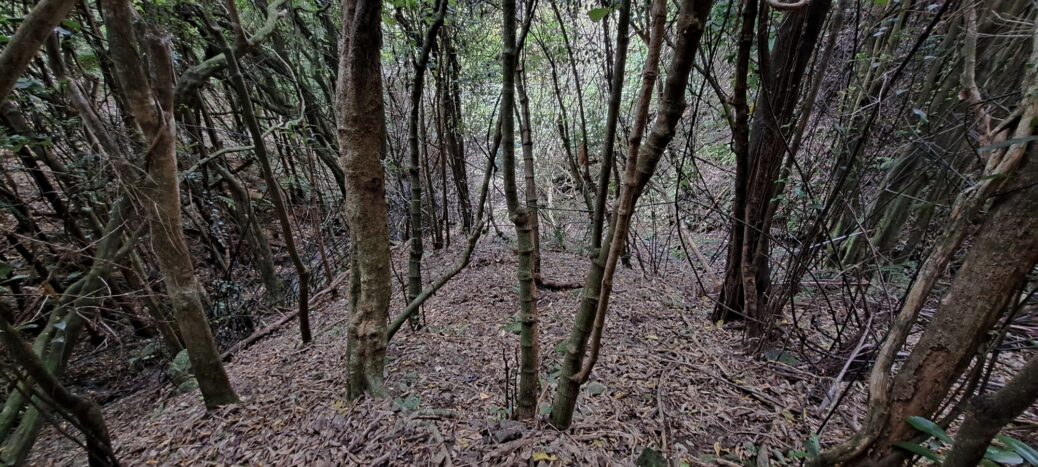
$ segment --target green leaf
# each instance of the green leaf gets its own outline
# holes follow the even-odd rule
[[[8,263],[4,262],[0,262],[0,278],[4,278],[10,275],[14,270],[13,266]]]
[[[806,442],[805,444],[809,458],[812,459],[817,459],[821,450],[818,436],[816,434],[812,434]]]
[[[1006,446],[1014,451],[1022,457],[1027,462],[1038,467],[1038,451],[1020,440],[1005,435],[1001,435],[995,438]]]
[[[588,11],[588,16],[593,22],[597,22],[603,19],[611,12],[611,8],[605,7],[601,7],[599,8],[595,8]]]
[[[916,443],[904,442],[897,442],[895,446],[938,463],[942,462],[941,457],[931,450]]]
[[[946,434],[944,430],[933,422],[923,417],[915,416],[907,418],[906,423],[907,423],[919,431],[934,437],[947,444],[952,444],[951,438]]]
[[[564,340],[557,344],[554,348],[554,352],[560,355],[566,354],[567,350],[568,340]]]
[[[1023,464],[1024,459],[1016,453],[1011,451],[991,446],[989,446],[985,453],[985,458],[1001,464],[1014,465],[1018,465]]]
[[[882,7],[886,6],[889,2],[889,0],[873,0],[875,5],[881,7]]]
[[[82,29],[81,25],[77,22],[73,20],[69,19],[65,19],[60,23],[63,28],[72,32],[80,32]]]
[[[799,459],[805,459],[809,457],[809,455],[806,451],[792,450],[794,451],[790,451],[787,455],[792,458]]]

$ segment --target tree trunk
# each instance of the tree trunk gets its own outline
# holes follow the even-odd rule
[[[22,20],[14,34],[7,43],[0,55],[0,85],[0,103],[5,101],[14,88],[18,79],[58,24],[64,19],[76,2],[72,0],[41,0],[33,8]]]
[[[463,233],[469,233],[473,223],[473,218],[469,187],[464,144],[461,100],[459,78],[460,66],[450,33],[449,29],[442,29],[442,50],[445,57],[441,79],[444,81],[443,106],[446,116],[448,149],[451,156],[452,176],[456,192],[458,208],[461,217]]]
[[[895,378],[890,393],[890,408],[886,423],[867,458],[860,461],[867,464],[880,461],[900,460],[903,453],[893,450],[894,443],[910,440],[917,433],[904,421],[911,416],[933,418],[951,387],[989,338],[989,331],[1023,284],[1028,274],[1038,261],[1038,205],[1038,153],[1033,147],[1014,181],[1005,185],[996,196],[990,217],[982,226],[934,316]]]
[[[408,266],[408,283],[406,300],[409,304],[421,293],[423,285],[421,268],[423,253],[422,238],[423,234],[422,221],[422,183],[420,169],[419,131],[418,126],[424,88],[424,77],[439,28],[443,25],[446,12],[446,0],[437,0],[435,12],[431,23],[424,36],[420,51],[413,64],[413,76],[407,124],[408,138],[408,163],[407,170],[410,189],[409,217],[410,221],[410,250]],[[417,315],[413,315],[412,324],[418,325]]]
[[[568,428],[571,423],[579,389],[594,363],[585,366],[583,361],[593,320],[600,332],[611,289],[611,276],[624,246],[630,221],[639,196],[653,174],[665,148],[673,137],[674,131],[686,106],[684,96],[690,73],[712,2],[708,0],[684,0],[679,13],[676,28],[675,51],[660,98],[659,110],[645,144],[641,144],[639,124],[634,125],[630,139],[625,182],[612,224],[606,237],[609,248],[601,248],[586,277],[584,292],[566,348],[566,352],[560,374],[551,416],[552,424],[559,428]],[[657,58],[662,41],[665,1],[658,0],[653,3],[654,32],[640,93],[636,123],[646,119],[654,81]]]
[[[532,264],[534,251],[531,214],[530,210],[519,202],[515,170],[515,82],[517,57],[516,34],[516,11],[515,0],[503,0],[502,55],[501,140],[503,165],[504,189],[509,215],[515,227],[519,260],[517,271],[519,286],[519,322],[521,326],[520,341],[520,376],[515,417],[519,419],[529,419],[535,415],[539,383],[538,366],[538,316]]]
[[[957,433],[952,449],[945,458],[943,467],[969,467],[978,465],[985,455],[986,449],[1002,428],[1033,405],[1038,397],[1038,357],[1032,357],[1024,367],[1002,388],[996,392],[975,398],[971,403],[964,420]]]
[[[37,355],[20,336],[18,332],[9,322],[10,310],[2,309],[0,313],[0,336],[8,350],[10,357],[26,372],[34,387],[31,392],[38,393],[51,404],[54,411],[72,419],[76,427],[83,433],[90,466],[115,466],[119,464],[114,454],[107,428],[98,405],[92,401],[70,393],[51,372],[47,370]],[[14,460],[14,464],[22,464],[25,460],[24,456]],[[4,304],[0,303],[0,308],[5,308]]]
[[[346,218],[351,229],[354,251],[347,343],[348,397],[354,400],[366,393],[375,396],[383,395],[388,307],[391,295],[389,241],[384,176],[380,158],[385,129],[383,113],[381,55],[381,0],[343,0],[342,34],[339,59],[340,66],[336,94],[339,144],[346,176]]]
[[[530,119],[529,100],[526,90],[525,73],[525,59],[522,66],[516,73],[516,92],[518,97],[519,107],[521,142],[521,146],[523,158],[523,170],[525,185],[525,205],[529,215],[529,224],[531,240],[531,273],[536,284],[541,281],[541,260],[540,249],[539,208],[537,186],[535,176],[536,172],[534,164],[532,134],[531,129],[532,123]]]
[[[135,201],[138,209],[145,214],[150,229],[152,242],[177,321],[207,408],[215,408],[238,400],[224,369],[204,310],[201,289],[196,280],[181,222],[179,187],[177,171],[175,124],[173,116],[173,73],[168,46],[168,37],[149,32],[141,43],[146,46],[156,87],[150,89],[147,68],[138,53],[136,36],[132,25],[134,14],[128,2],[119,0],[104,0],[105,20],[112,57],[121,84],[128,98],[128,104],[147,143],[146,166],[142,168],[149,176],[132,188],[137,191]]]
[[[912,398],[913,394],[897,393],[893,391],[890,376],[895,357],[903,346],[918,315],[943,272],[967,236],[971,226],[977,222],[988,199],[1005,186],[1009,180],[1026,180],[1034,175],[1034,164],[1027,168],[1027,158],[1033,150],[1027,147],[1034,134],[1033,122],[1038,121],[1038,80],[1035,75],[1034,66],[1038,61],[1038,48],[1033,48],[1022,87],[1023,98],[1020,104],[1020,117],[1007,141],[1014,142],[1003,149],[988,154],[983,176],[973,186],[959,194],[953,205],[944,230],[926,260],[921,266],[879,351],[869,377],[869,408],[863,428],[847,441],[823,453],[818,463],[838,463],[863,458],[881,435],[885,437],[885,445],[879,451],[890,451],[893,443],[900,440],[889,437],[891,429],[904,430],[899,426],[907,410],[917,410],[921,407],[908,407],[910,400],[903,401],[898,409],[902,419],[891,422],[891,415],[895,408],[891,397]],[[983,278],[983,284],[973,286],[990,288],[972,292],[988,294],[988,300],[997,298],[1003,283],[995,284]],[[962,364],[951,355],[946,355],[938,376],[955,378],[947,373]],[[989,303],[969,316],[974,325],[984,324],[988,318],[981,315],[993,304]],[[906,364],[898,374],[903,392],[906,385],[911,386],[915,376],[905,373]],[[968,329],[968,321],[951,324],[958,333],[978,332],[982,334],[987,330]],[[1026,260],[1027,251],[1010,252],[1008,243],[1001,254],[1011,253],[1015,261]],[[949,381],[928,383],[944,392]],[[960,336],[955,346],[969,346],[971,341]],[[989,223],[991,229],[998,233],[999,223]],[[984,232],[978,239],[973,248],[977,248],[982,237],[992,233]],[[925,348],[921,340],[916,347],[922,353]],[[1001,274],[1008,274],[1011,262],[1007,264]],[[955,279],[963,278],[966,264]],[[909,413],[908,415],[930,415],[921,413]],[[1022,164],[1024,171],[1016,175]],[[1005,211],[1004,207],[991,214]],[[1023,223],[1027,219],[1016,219]],[[1004,224],[1008,227],[1017,224]]]
[[[620,2],[617,33],[617,47],[613,71],[606,71],[611,74],[610,89],[603,149],[592,221],[592,248],[601,248],[606,202],[609,191],[609,176],[615,165],[615,158],[614,149],[625,74],[631,7],[631,0],[624,0]]]
[[[747,103],[749,68],[754,36],[758,4],[757,0],[744,0],[741,15],[741,21],[736,62],[735,79],[732,96],[732,106],[735,112],[732,131],[732,145],[736,160],[732,214],[724,282],[720,291],[716,307],[711,317],[712,321],[722,321],[742,317],[743,303],[743,292],[740,269],[732,265],[742,265],[742,249],[743,237],[742,223],[745,217],[747,181],[749,134],[749,108]]]
[[[298,277],[298,316],[302,343],[307,344],[312,340],[309,317],[309,285],[311,272],[300,256],[292,230],[291,221],[288,216],[288,206],[280,185],[273,171],[267,151],[263,133],[260,127],[248,89],[248,85],[242,76],[238,60],[231,47],[227,45],[219,30],[213,30],[212,36],[227,57],[228,68],[231,84],[237,95],[243,118],[252,140],[253,150],[257,158],[278,219],[285,245]],[[292,178],[298,180],[297,176]]]
[[[729,252],[728,258],[739,262],[727,265],[724,301],[725,318],[740,317],[747,319],[747,334],[752,337],[763,337],[770,321],[767,315],[770,284],[770,250],[771,208],[784,158],[795,156],[788,153],[792,136],[784,130],[794,126],[804,73],[819,39],[831,4],[830,0],[816,0],[803,7],[786,13],[775,40],[775,51],[769,55],[766,40],[767,23],[758,24],[758,43],[762,84],[755,109],[746,151],[745,208],[742,219],[733,219],[732,229],[742,229],[742,244],[730,244],[728,248],[741,248],[740,254]],[[732,294],[740,288],[732,282],[736,278],[741,282],[742,307],[738,308],[738,299]],[[768,10],[765,6],[759,13],[763,19]]]

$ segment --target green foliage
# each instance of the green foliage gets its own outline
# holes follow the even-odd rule
[[[612,10],[612,8],[606,7],[600,7],[592,9],[587,12],[589,18],[594,22],[598,22],[605,18]]]
[[[1035,449],[1019,440],[1003,435],[1001,435],[995,438],[1004,445],[1016,452],[1022,459],[1032,465],[1038,466],[1038,453]]]
[[[180,394],[192,391],[197,388],[197,382],[193,375],[190,360],[186,349],[180,351],[174,358],[169,367],[167,372],[172,382],[177,389],[177,393]]]
[[[942,463],[942,458],[936,453],[930,449],[917,443],[903,442],[897,442],[895,446],[935,462]]]
[[[927,439],[920,443],[906,442],[901,442],[894,444],[899,448],[939,464],[944,461],[942,455],[937,452],[951,446],[953,441],[942,428],[930,420],[923,417],[914,416],[907,419],[906,423],[922,433],[928,435]],[[1019,465],[1027,462],[1033,465],[1038,461],[1038,452],[1021,441],[1005,436],[998,436],[995,441],[998,445],[993,444],[987,448],[981,465]],[[935,438],[932,442],[929,438]]]
[[[915,416],[907,418],[906,422],[915,429],[938,439],[945,443],[951,444],[952,440],[945,432],[944,430],[933,422],[923,417]]]
[[[820,442],[818,437],[816,434],[812,434],[806,442],[805,446],[807,450],[808,457],[811,459],[817,459],[821,451]]]

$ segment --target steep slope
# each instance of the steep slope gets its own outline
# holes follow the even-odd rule
[[[148,388],[104,407],[120,458],[127,464],[325,464],[345,462],[361,464],[488,464],[559,460],[572,463],[632,463],[648,446],[676,462],[703,464],[719,457],[738,462],[765,448],[773,458],[790,450],[818,424],[808,392],[819,386],[819,377],[777,362],[758,362],[740,350],[740,333],[715,326],[707,320],[712,303],[693,298],[693,275],[674,266],[659,277],[626,268],[618,271],[602,357],[580,401],[573,430],[562,434],[541,421],[525,426],[506,420],[506,391],[514,391],[518,337],[511,332],[516,309],[514,255],[500,240],[484,240],[471,265],[425,305],[425,328],[417,332],[404,328],[390,344],[388,379],[390,399],[345,402],[345,293],[314,313],[315,344],[302,349],[294,326],[285,327],[238,354],[227,369],[244,402],[206,414],[197,393],[174,395],[168,386]],[[551,385],[561,356],[557,349],[567,333],[581,290],[540,291],[542,367],[546,385]],[[82,463],[82,450],[52,429],[37,444],[36,462]],[[578,283],[588,260],[573,254],[545,252],[543,269],[550,280]],[[428,256],[426,278],[433,279],[454,263],[458,250]],[[401,309],[400,284],[395,284],[394,310]],[[548,410],[549,387],[541,393],[541,410]],[[403,271],[404,251],[397,251],[396,271]]]

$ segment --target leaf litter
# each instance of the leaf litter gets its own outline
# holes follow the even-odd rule
[[[346,401],[346,287],[341,280],[338,294],[312,311],[316,342],[303,349],[293,326],[285,325],[236,355],[226,368],[243,402],[206,413],[198,391],[177,395],[170,385],[154,381],[147,387],[102,407],[119,458],[128,465],[335,465],[346,464],[369,465],[627,465],[661,456],[673,465],[799,464],[795,457],[824,416],[814,395],[825,391],[830,380],[782,362],[756,359],[743,349],[740,330],[710,322],[711,300],[697,296],[694,275],[681,267],[652,276],[635,269],[618,268],[600,360],[581,392],[572,428],[561,432],[546,423],[562,351],[582,290],[539,290],[542,389],[538,419],[524,423],[507,420],[506,367],[515,378],[518,337],[507,328],[516,319],[515,258],[507,242],[485,239],[468,267],[424,304],[424,329],[402,329],[388,347],[386,375],[387,398]],[[32,462],[42,464],[84,464],[85,456],[77,445],[49,427],[39,440]],[[542,272],[552,281],[581,283],[588,259],[574,254],[544,250]],[[829,422],[822,442],[847,437],[864,401],[859,382],[840,407],[841,415]],[[424,278],[432,281],[453,264],[461,245],[427,256]],[[404,307],[396,279],[391,315]],[[406,266],[406,250],[394,251],[397,271]]]

